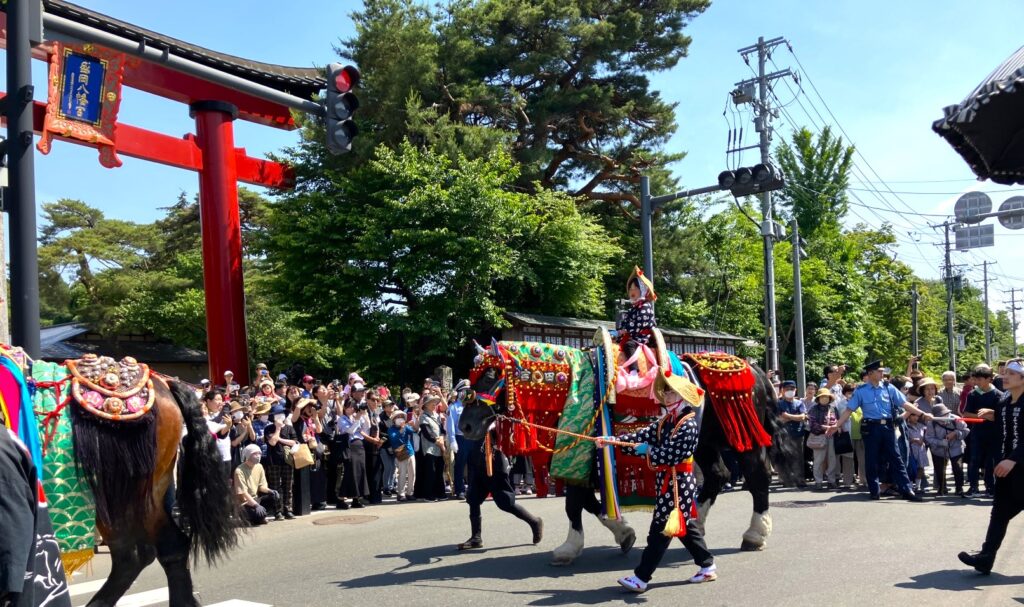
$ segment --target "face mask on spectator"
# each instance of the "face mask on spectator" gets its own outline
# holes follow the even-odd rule
[[[281,423],[285,420],[285,415],[283,414],[277,414],[276,416],[275,414],[274,422],[277,423]]]
[[[785,398],[794,398],[796,394],[796,390],[785,390],[783,394]]]
[[[244,415],[245,414],[241,411],[236,411],[236,412],[232,414],[232,418],[236,421],[240,421]]]

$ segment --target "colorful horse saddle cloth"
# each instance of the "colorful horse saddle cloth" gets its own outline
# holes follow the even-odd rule
[[[130,421],[139,419],[150,411],[155,401],[155,393],[148,366],[138,362],[133,357],[125,357],[120,361],[90,353],[77,360],[69,360],[65,362],[72,376],[72,395],[75,401],[89,413],[109,421]]]

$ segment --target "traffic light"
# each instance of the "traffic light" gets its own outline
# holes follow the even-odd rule
[[[781,189],[785,185],[783,173],[770,164],[758,164],[752,167],[744,167],[734,170],[723,171],[718,178],[719,187],[724,190],[728,190],[737,197]]]
[[[358,98],[351,91],[358,86],[360,81],[360,71],[353,66],[344,66],[333,62],[327,67],[326,124],[327,147],[333,154],[343,154],[351,151],[352,141],[358,133],[358,129],[352,117],[359,106]]]

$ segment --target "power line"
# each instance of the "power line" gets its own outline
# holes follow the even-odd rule
[[[792,45],[787,42],[786,46],[792,56],[797,63],[816,95],[823,105],[833,121],[854,148],[854,153],[861,157],[865,165],[871,172],[885,187],[890,193],[895,194],[889,186],[882,178],[859,149],[853,140],[845,130],[819,91],[809,73],[804,66],[795,52]],[[902,204],[912,213],[917,213],[911,206],[897,196],[896,199]]]
[[[807,99],[807,103],[821,122],[821,127],[798,97],[798,104],[814,128],[821,134],[828,122],[817,108],[809,96],[806,95],[801,85],[800,89],[802,96]],[[877,189],[866,189],[881,203],[906,220],[905,212],[898,209]],[[857,162],[851,164],[851,172],[862,177],[861,181],[867,181],[867,176],[859,166]],[[863,154],[859,152],[855,144],[850,140],[841,126],[836,123],[836,125],[840,130],[848,139],[848,143],[854,147],[855,153],[864,158]],[[925,223],[919,226],[908,220],[907,221],[911,229],[923,229]],[[850,196],[864,204],[857,195],[856,193],[851,191]],[[792,88],[787,80],[783,82],[792,92]],[[917,212],[912,210],[912,214],[917,214]],[[868,164],[865,158],[864,163]]]
[[[892,194],[909,195],[949,196],[964,194],[966,192],[960,191],[946,192],[924,191],[897,191],[889,190]],[[992,193],[1009,193],[1024,194],[1024,190],[1018,189],[999,189],[995,190],[985,190],[985,194]],[[851,187],[850,189],[858,191],[875,191],[867,188],[855,188]]]

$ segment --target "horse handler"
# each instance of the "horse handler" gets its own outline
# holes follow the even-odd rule
[[[543,521],[529,512],[522,506],[516,503],[515,495],[509,475],[511,467],[507,458],[497,447],[498,442],[496,436],[492,434],[488,454],[487,441],[466,441],[466,446],[469,453],[468,464],[469,480],[466,498],[470,510],[471,536],[468,540],[456,546],[460,550],[483,548],[481,505],[489,495],[493,496],[495,504],[500,509],[527,523],[531,527],[533,544],[538,544],[543,538]],[[487,458],[492,460],[488,471]]]
[[[678,537],[700,567],[688,583],[701,583],[715,580],[717,576],[714,558],[706,546],[701,529],[697,523],[697,486],[693,471],[693,456],[697,446],[699,431],[694,409],[701,401],[699,390],[685,378],[673,373],[663,378],[659,396],[668,413],[647,428],[618,437],[602,437],[597,439],[597,447],[602,448],[613,442],[636,443],[634,447],[620,446],[626,454],[646,457],[649,466],[657,471],[656,482],[660,489],[646,545],[639,565],[632,575],[619,579],[618,583],[632,592],[641,593],[646,590],[673,537]]]
[[[1006,363],[1002,376],[1005,391],[996,409],[983,409],[977,412],[979,417],[996,423],[1001,459],[994,469],[996,479],[994,496],[988,529],[981,551],[976,553],[961,552],[958,556],[960,561],[986,575],[990,573],[994,565],[996,555],[1002,544],[1010,521],[1024,510],[1024,359],[1015,359]]]

